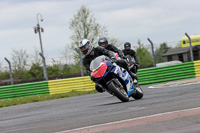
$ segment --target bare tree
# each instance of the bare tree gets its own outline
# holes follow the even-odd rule
[[[38,54],[40,53],[38,49],[36,47],[32,48],[34,49],[34,53],[29,56],[32,58],[32,64],[38,64],[42,65],[42,59],[40,55]]]
[[[13,49],[12,52],[11,56],[12,55],[11,59],[12,57],[12,63],[13,71],[15,72],[21,70],[27,70],[28,64],[28,59],[29,57],[27,53],[26,54],[26,50],[21,49],[17,50],[18,49]]]
[[[119,42],[119,39],[112,37],[108,37],[108,41],[109,43],[114,45],[119,49],[123,49],[123,44],[120,40]]]
[[[67,64],[72,64],[71,60],[72,61],[74,60],[72,59],[71,59],[71,55],[73,54],[71,54],[73,50],[70,49],[72,48],[68,45],[66,45],[64,49],[61,51],[60,50],[60,55],[61,63],[62,65]]]

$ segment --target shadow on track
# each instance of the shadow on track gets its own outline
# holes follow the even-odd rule
[[[96,105],[93,107],[100,106],[108,106],[112,105],[121,104],[123,103],[124,104],[135,101],[137,100],[132,99],[127,102],[121,102],[121,101],[109,103]]]

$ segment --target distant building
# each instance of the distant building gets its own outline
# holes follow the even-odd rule
[[[162,58],[163,56],[163,61],[166,62],[173,61],[177,61],[186,62],[191,61],[190,51],[190,47],[184,47],[182,48],[176,48],[170,49],[164,54],[163,54]],[[200,45],[195,45],[197,46],[192,46],[194,60],[200,60]]]

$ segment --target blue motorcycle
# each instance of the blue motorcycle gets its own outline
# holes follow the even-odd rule
[[[94,82],[99,84],[106,90],[110,93],[113,94],[119,99],[123,102],[127,102],[129,101],[129,97],[132,97],[137,100],[137,99],[141,99],[143,96],[143,92],[141,88],[138,84],[136,86],[133,81],[133,80],[127,71],[123,68],[119,66],[106,56],[102,55],[94,59],[90,64],[91,76],[91,80]]]

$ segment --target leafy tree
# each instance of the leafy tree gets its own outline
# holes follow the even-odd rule
[[[71,46],[71,47],[74,51],[74,54],[76,58],[76,61],[78,61],[78,55],[76,51],[73,49],[78,48],[78,47],[79,44],[82,39],[89,39],[93,44],[97,44],[98,37],[102,36],[106,36],[107,35],[107,31],[105,27],[106,26],[101,26],[100,24],[96,22],[96,18],[94,18],[94,16],[89,9],[85,6],[81,6],[77,13],[73,16],[73,20],[72,18],[69,23],[70,23],[70,27],[69,27],[72,32],[72,34],[70,37],[71,41],[72,39]]]
[[[70,73],[71,69],[70,65],[66,64],[65,63],[62,67],[62,69],[61,69],[63,74],[65,74]]]
[[[0,61],[0,73],[2,73],[3,72],[2,63]]]
[[[38,63],[33,63],[29,71],[28,71],[30,79],[31,78],[39,78],[43,77],[43,67],[39,65],[41,64]]]
[[[56,76],[61,74],[62,73],[61,68],[57,65],[53,65],[51,66],[47,66],[48,77],[49,76]]]
[[[80,72],[80,64],[78,63],[76,64],[67,64],[63,65],[62,70],[62,72],[63,74],[76,73]]]
[[[0,80],[10,79],[10,73],[7,71],[4,71],[0,72]]]
[[[80,62],[73,65],[71,65],[71,71],[75,73],[81,72],[80,67]],[[85,71],[86,72],[84,68],[83,71]]]
[[[60,75],[62,73],[61,70],[61,63],[60,62],[55,60],[52,58],[52,65],[50,66],[51,65],[47,66],[48,77],[49,76],[53,76]]]
[[[156,59],[156,63],[160,63],[164,61],[163,60],[162,55],[167,52],[170,48],[171,47],[168,47],[166,43],[161,43],[163,44],[160,44],[159,50],[158,48],[155,52],[156,57],[155,55]]]
[[[137,56],[138,54],[139,62],[140,66],[143,67],[148,67],[153,65],[153,62],[152,57],[147,48],[145,48],[143,44],[141,44],[140,40],[138,40],[138,44],[139,46],[136,50]]]
[[[10,74],[9,71],[3,69],[1,62],[0,65],[0,80],[10,79],[8,78],[10,78]]]

